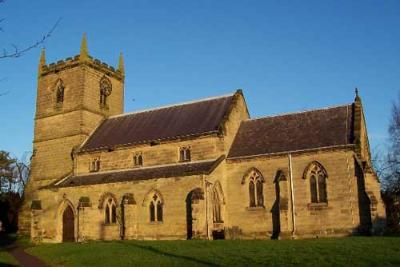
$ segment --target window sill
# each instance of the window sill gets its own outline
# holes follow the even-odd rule
[[[327,209],[328,207],[328,203],[309,203],[308,205],[308,209],[311,210],[320,210]]]
[[[150,221],[149,224],[152,225],[159,225],[163,224],[163,221]]]
[[[104,223],[103,226],[107,227],[118,226],[118,224],[116,223]]]
[[[249,211],[264,211],[265,209],[265,207],[263,206],[258,206],[254,207],[247,207],[246,210]]]

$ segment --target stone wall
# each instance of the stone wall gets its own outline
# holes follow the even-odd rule
[[[101,171],[119,170],[130,169],[134,168],[134,155],[140,153],[143,158],[143,166],[146,167],[167,164],[180,163],[179,152],[180,147],[190,147],[192,161],[216,159],[224,152],[218,151],[217,141],[218,143],[220,139],[217,135],[211,135],[189,140],[164,142],[156,145],[146,144],[121,148],[117,148],[112,151],[100,151],[84,153],[78,153],[76,161],[76,174],[88,173],[90,164],[95,159],[100,159],[101,165]]]
[[[124,203],[125,217],[125,239],[187,239],[187,208],[186,201],[189,193],[194,189],[203,187],[203,180],[201,176],[192,176],[190,177],[179,177],[168,179],[159,179],[134,182],[63,188],[55,190],[40,190],[37,195],[41,202],[42,209],[39,216],[35,217],[31,220],[36,221],[35,231],[31,233],[33,240],[48,242],[62,242],[62,213],[67,205],[71,205],[75,213],[75,223],[77,240],[106,239],[120,239],[121,224],[104,224],[105,213],[104,208],[98,207],[107,192],[115,197],[119,214],[123,196],[128,193],[133,195],[134,203]],[[149,201],[152,197],[154,192],[158,192],[163,199],[163,222],[150,222],[149,207]],[[198,236],[205,236],[204,219],[204,210],[202,201],[195,211],[197,221],[194,226]],[[90,207],[79,207],[79,200],[83,197],[90,199]]]
[[[248,238],[271,238],[275,229],[280,228],[282,237],[293,235],[295,237],[308,237],[342,235],[350,235],[357,231],[360,223],[359,214],[357,183],[354,167],[354,152],[350,150],[337,150],[333,151],[322,151],[292,155],[292,170],[295,219],[293,225],[289,159],[288,155],[272,157],[261,157],[243,160],[230,160],[227,165],[228,195],[230,196],[227,208],[229,215],[228,228],[232,228],[239,232],[239,237]],[[302,178],[307,165],[314,161],[319,162],[326,170],[328,174],[327,183],[327,190],[328,200],[326,205],[322,203],[311,203],[310,186],[308,179]],[[249,208],[249,192],[248,181],[243,181],[243,177],[250,168],[256,168],[265,177],[264,188],[265,207]],[[286,178],[284,181],[276,181],[277,175],[280,171],[284,173]],[[279,217],[273,217],[279,209]],[[379,187],[379,183],[375,182],[375,187]]]

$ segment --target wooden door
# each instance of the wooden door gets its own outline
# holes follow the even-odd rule
[[[64,210],[63,217],[63,242],[73,242],[75,241],[74,234],[74,213],[71,207],[70,206],[66,206],[68,207]]]

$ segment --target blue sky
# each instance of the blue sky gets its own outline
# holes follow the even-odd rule
[[[91,0],[51,1],[38,0],[34,1],[9,0],[0,5],[0,18],[3,18],[0,47],[12,49],[9,44],[16,44],[21,48],[37,40],[61,17],[61,22],[52,36],[45,44],[48,63],[78,54],[82,33],[87,31],[89,50],[91,55],[116,67],[120,51],[124,53],[126,74],[125,91],[125,111],[130,111],[229,93],[238,88],[243,88],[252,117],[324,107],[353,102],[354,88],[358,87],[364,103],[370,137],[371,148],[385,144],[392,101],[397,98],[400,87],[400,1],[327,1],[280,1],[170,0],[95,1]],[[40,51],[39,47],[16,59],[0,59],[0,92],[9,92],[0,98],[0,150],[7,150],[19,157],[26,151],[32,151],[33,125],[37,79],[37,67]]]

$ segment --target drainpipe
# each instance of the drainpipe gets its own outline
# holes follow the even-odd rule
[[[291,198],[292,216],[292,238],[294,238],[296,229],[295,210],[295,199],[294,194],[293,175],[293,170],[292,159],[292,155],[290,154],[288,155],[289,163],[289,170],[290,176],[289,174],[290,180]]]
[[[81,242],[80,231],[80,222],[79,224],[80,216],[80,208],[78,203],[76,221],[77,229],[76,234],[77,232],[77,237],[75,238],[75,242]]]

